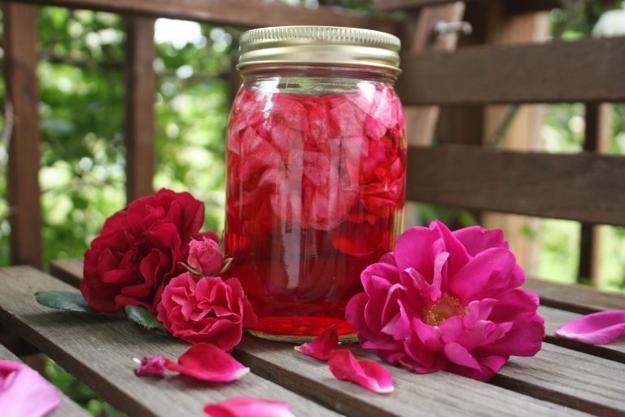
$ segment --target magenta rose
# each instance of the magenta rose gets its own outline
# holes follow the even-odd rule
[[[347,305],[346,318],[357,332],[362,346],[373,350],[384,360],[401,365],[418,373],[445,370],[480,380],[488,380],[505,364],[510,356],[531,356],[539,352],[545,331],[543,318],[537,314],[539,299],[536,294],[519,288],[525,281],[523,272],[510,251],[501,231],[471,227],[452,232],[441,222],[433,222],[429,228],[414,227],[406,231],[398,240],[395,251],[384,256],[379,263],[370,265],[360,276],[365,291],[354,296]]]
[[[180,274],[184,269],[180,263],[187,259],[189,241],[198,234],[204,220],[204,205],[188,193],[178,193],[164,189],[153,195],[135,200],[126,209],[116,213],[106,221],[99,236],[93,240],[85,255],[83,277],[81,284],[81,292],[91,307],[100,312],[115,312],[120,310],[126,305],[138,305],[154,311],[164,287],[170,279]]]
[[[192,240],[189,244],[189,253],[187,261],[188,265],[204,275],[208,276],[217,274],[222,268],[224,257],[220,248],[218,240],[216,237],[205,237],[199,240]]]
[[[205,342],[213,344],[224,350],[230,350],[240,342],[242,335],[243,328],[251,327],[256,322],[256,317],[238,279],[234,278],[224,280],[220,277],[198,277],[186,272],[171,280],[163,292],[161,302],[157,308],[157,318],[172,335],[191,343]]]

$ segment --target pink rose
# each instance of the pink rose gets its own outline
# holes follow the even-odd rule
[[[224,280],[220,277],[208,277],[198,278],[188,272],[182,274],[171,280],[163,292],[160,303],[157,308],[158,319],[171,334],[190,343],[208,342],[224,350],[230,350],[240,342],[243,328],[249,327],[254,324],[256,317],[238,279],[234,278]]]
[[[186,262],[193,268],[202,273],[202,275],[215,275],[221,270],[224,258],[219,245],[218,241],[212,238],[205,238],[201,240],[191,240],[189,244],[189,255]]]
[[[452,232],[441,222],[433,222],[429,228],[415,227],[408,230],[399,238],[395,251],[384,256],[380,262],[369,266],[360,276],[365,291],[353,297],[347,305],[346,318],[357,332],[362,346],[373,350],[384,360],[401,365],[418,373],[445,370],[480,380],[488,380],[505,364],[510,356],[532,356],[538,352],[545,332],[543,318],[537,314],[539,299],[537,295],[519,288],[525,280],[523,272],[510,251],[501,231],[471,227]]]

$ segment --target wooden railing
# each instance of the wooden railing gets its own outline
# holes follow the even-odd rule
[[[593,117],[593,103],[625,101],[625,38],[601,39],[510,46],[486,44],[461,48],[452,53],[456,38],[437,38],[431,31],[435,22],[442,19],[460,20],[464,11],[464,2],[439,0],[379,0],[378,5],[385,10],[405,9],[403,20],[375,17],[334,7],[320,7],[314,10],[295,8],[263,1],[233,0],[68,0],[24,1],[4,2],[5,19],[6,75],[8,97],[15,119],[10,150],[9,192],[12,230],[12,263],[42,266],[41,214],[38,183],[40,131],[37,112],[38,98],[36,74],[36,5],[52,5],[110,11],[126,15],[128,40],[127,55],[126,131],[128,154],[128,199],[151,192],[154,169],[154,99],[155,89],[153,27],[155,17],[162,16],[245,26],[288,24],[320,24],[365,27],[388,31],[402,36],[406,48],[402,58],[404,72],[397,87],[411,120],[408,195],[411,200],[459,207],[583,221],[589,228],[594,224],[625,225],[625,156],[599,156],[590,145],[596,139],[592,129],[587,129],[586,152],[575,155],[562,155],[494,150],[483,147],[481,142],[466,146],[461,145],[417,146],[427,144],[438,116],[438,105],[487,105],[496,103],[590,102],[587,117]],[[547,0],[517,1],[484,2],[483,7],[496,3],[507,13],[520,13],[553,7],[555,2]],[[456,138],[445,142],[467,143],[461,126],[455,129]]]

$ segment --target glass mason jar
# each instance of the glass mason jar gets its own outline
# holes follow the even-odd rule
[[[227,202],[225,244],[226,255],[235,258],[227,274],[239,278],[259,318],[252,333],[271,339],[298,341],[315,336],[332,324],[336,324],[340,335],[346,338],[354,333],[344,319],[346,303],[361,289],[360,272],[390,250],[403,225],[406,153],[406,140],[403,110],[392,85],[399,73],[399,39],[389,34],[361,29],[309,26],[254,29],[242,34],[239,67],[244,81],[233,103],[228,127],[227,150]]]

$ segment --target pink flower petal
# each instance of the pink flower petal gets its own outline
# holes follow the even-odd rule
[[[327,361],[338,346],[338,334],[336,325],[332,325],[319,335],[312,341],[295,347],[295,350],[306,355],[313,357],[320,360]]]
[[[331,372],[337,379],[349,381],[356,383],[376,393],[384,394],[393,392],[394,388],[392,375],[387,369],[375,362],[370,360],[357,360],[349,349],[338,349],[333,352],[328,362]]]
[[[204,408],[204,412],[211,417],[296,417],[291,413],[289,404],[284,402],[259,399],[243,397],[235,397],[217,403],[207,404]]]
[[[555,333],[559,336],[585,343],[598,345],[607,344],[614,341],[625,333],[625,310],[610,310],[599,312],[586,315],[573,320],[559,328]]]
[[[36,372],[27,366],[17,362],[6,360],[0,360],[0,410],[2,410],[2,417],[41,417],[46,416],[59,406],[61,399],[59,391]]]
[[[178,372],[184,375],[199,380],[211,382],[229,382],[239,379],[249,372],[249,369],[237,361],[229,354],[223,350],[211,344],[205,343],[199,343],[192,346],[184,353],[179,358],[177,364],[165,358],[165,367],[170,370]]]
[[[134,370],[135,375],[142,377],[147,376],[162,378],[164,375],[164,371],[165,359],[159,355],[155,355],[155,356],[143,358],[139,363],[139,367]],[[137,361],[139,359],[134,359]]]

